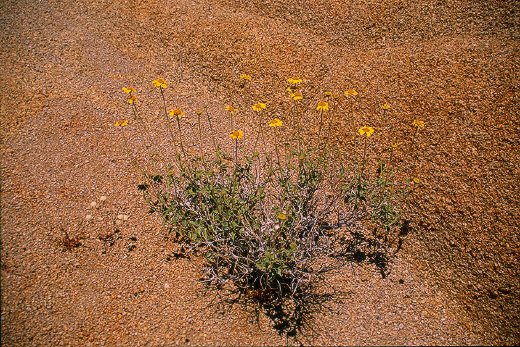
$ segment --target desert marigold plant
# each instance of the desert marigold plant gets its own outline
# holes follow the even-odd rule
[[[308,103],[317,106],[305,111],[303,102],[292,102],[289,112],[281,112],[269,121],[261,118],[267,114],[265,99],[251,106],[258,121],[258,132],[246,132],[235,128],[234,117],[237,109],[229,105],[225,106],[225,114],[230,117],[231,128],[221,134],[222,146],[216,143],[210,116],[205,109],[196,113],[199,155],[189,155],[183,145],[192,139],[184,134],[190,128],[181,126],[186,112],[176,108],[168,109],[165,95],[167,82],[159,78],[152,83],[160,90],[164,115],[172,140],[172,158],[154,167],[141,170],[144,182],[139,186],[152,213],[157,213],[177,242],[181,243],[186,251],[201,255],[205,260],[204,283],[218,289],[233,288],[236,293],[247,300],[254,298],[263,309],[286,313],[273,318],[275,326],[288,333],[295,332],[305,315],[310,301],[318,295],[314,290],[332,264],[338,264],[357,253],[362,244],[365,256],[377,258],[383,274],[389,255],[390,243],[380,238],[374,238],[372,230],[379,228],[389,237],[398,225],[399,217],[390,192],[391,182],[370,177],[368,142],[375,129],[364,125],[358,132],[365,142],[362,162],[358,163],[360,170],[348,167],[346,159],[349,155],[322,146],[308,138],[310,132],[300,131],[300,120],[308,128],[320,121],[315,113],[329,111],[329,104],[324,101]],[[297,88],[304,81],[297,77],[289,78],[291,98],[296,101],[304,98]],[[257,152],[257,141],[265,129],[269,135],[261,151]],[[204,147],[204,138],[212,138],[213,149],[208,151]],[[178,124],[175,135],[170,125],[174,118]],[[123,92],[131,96],[136,90],[124,87]],[[121,127],[129,125],[126,121],[118,120],[116,126]],[[201,123],[203,113],[207,114],[207,127]],[[340,104],[332,99],[328,96],[334,110]],[[124,131],[131,130],[140,123],[133,123]],[[371,220],[370,230],[366,228],[367,218]],[[255,144],[250,154],[248,143]],[[250,76],[242,74],[243,80],[250,80]],[[346,240],[338,235],[351,234]],[[324,136],[331,132],[330,125]]]

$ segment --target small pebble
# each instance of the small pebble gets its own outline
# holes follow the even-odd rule
[[[98,199],[103,202],[106,201],[107,197],[106,196],[102,196]]]
[[[94,201],[90,203],[90,205],[92,208],[96,208],[97,207],[97,203]]]
[[[89,221],[93,219],[93,216],[89,214],[85,216],[85,218],[88,222]]]

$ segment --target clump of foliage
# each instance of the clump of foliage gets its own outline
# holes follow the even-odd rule
[[[372,260],[385,273],[393,242],[398,235],[399,217],[392,180],[392,173],[385,171],[382,164],[375,177],[368,172],[369,137],[374,133],[373,127],[363,126],[357,133],[363,143],[362,159],[352,162],[353,156],[328,141],[339,95],[333,98],[334,111],[329,110],[329,103],[320,100],[315,111],[306,112],[299,78],[290,78],[288,90],[291,100],[289,116],[266,120],[267,101],[253,104],[251,113],[256,116],[253,146],[243,147],[244,131],[235,129],[237,108],[226,106],[230,127],[227,143],[216,139],[209,112],[196,111],[199,151],[196,155],[188,155],[182,128],[185,113],[178,109],[167,111],[165,93],[168,84],[161,78],[153,82],[160,92],[170,140],[176,150],[170,161],[163,159],[162,166],[154,165],[143,169],[137,160],[130,158],[145,180],[139,187],[150,206],[150,212],[158,214],[184,249],[204,256],[206,263],[203,282],[218,289],[231,289],[248,301],[256,302],[272,319],[276,328],[293,335],[301,325],[308,311],[308,305],[318,297],[314,289],[325,274],[347,260]],[[143,137],[149,138],[149,127],[140,115],[134,88],[123,88],[133,112],[134,124]],[[130,123],[121,119],[115,125],[121,127],[124,143],[129,144],[123,127]],[[211,155],[203,145],[203,139],[211,139]],[[344,93],[348,99],[358,94],[353,89]],[[207,118],[206,127],[201,126],[204,112]],[[241,75],[245,82],[250,81],[251,76]],[[311,118],[302,126],[304,115]]]

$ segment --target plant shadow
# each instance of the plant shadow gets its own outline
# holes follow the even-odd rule
[[[398,246],[392,245],[387,240],[365,235],[357,231],[351,233],[352,238],[346,242],[326,260],[317,272],[317,280],[304,287],[299,287],[297,291],[281,290],[277,291],[263,290],[252,285],[246,286],[236,286],[232,284],[225,287],[217,287],[209,285],[202,277],[200,281],[206,284],[206,289],[214,295],[210,306],[214,306],[223,314],[229,311],[229,306],[241,306],[259,325],[261,315],[267,316],[271,326],[279,335],[292,340],[299,345],[312,344],[312,336],[319,335],[313,328],[315,321],[315,313],[334,312],[328,307],[332,304],[342,303],[346,293],[343,293],[336,288],[326,285],[324,275],[333,271],[338,270],[350,263],[373,265],[379,272],[382,279],[386,279],[390,273],[392,263],[402,244],[404,238],[410,230],[409,222],[404,221],[405,232],[402,226],[398,233]]]

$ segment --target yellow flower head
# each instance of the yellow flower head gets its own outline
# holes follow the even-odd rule
[[[157,79],[152,82],[155,87],[165,89],[167,88],[167,85],[165,81],[161,78],[160,78],[158,79]]]
[[[128,125],[128,121],[124,120],[120,120],[116,122],[115,125],[115,126],[119,126],[122,127]]]
[[[281,220],[285,220],[287,217],[285,214],[281,213],[277,215],[277,218]]]
[[[297,85],[301,83],[302,81],[301,79],[297,77],[292,77],[294,78],[290,78],[289,77],[288,82],[294,85]]]
[[[420,182],[420,179],[416,177],[412,179],[414,180],[413,181],[417,184],[421,183]]]
[[[398,144],[393,142],[392,141],[391,145],[393,148],[397,148]]]
[[[283,125],[283,122],[280,120],[276,118],[274,119],[269,122],[269,126],[274,127],[278,127]]]
[[[391,107],[389,106],[391,105],[385,104],[381,106],[384,110],[387,110]]]
[[[186,114],[182,111],[178,109],[173,109],[175,110],[170,110],[169,114],[170,118],[172,118],[176,116],[179,119],[181,119],[183,115],[185,115]]]
[[[356,96],[358,94],[354,89],[350,89],[344,92],[345,97],[346,96]]]
[[[332,93],[330,92],[326,92],[325,95],[327,97],[331,97],[332,95]]]
[[[257,103],[251,107],[254,109],[252,110],[257,111],[261,111],[261,110],[266,108],[266,103]]]
[[[129,94],[133,92],[136,92],[136,89],[132,87],[127,87],[129,88],[124,87],[123,86],[122,91],[125,93]]]
[[[292,94],[291,93],[291,98],[294,100],[301,100],[303,98],[301,93],[300,92],[296,92]]]
[[[241,78],[245,80],[249,80],[249,82],[252,78],[251,76],[246,74],[242,74],[241,77]]]
[[[413,126],[416,127],[418,129],[422,127],[424,127],[425,123],[423,121],[415,120],[414,119]]]
[[[329,110],[328,103],[324,101],[320,101],[318,104],[317,109],[317,111],[327,111]]]
[[[233,114],[238,110],[236,109],[231,106],[226,106],[226,110]]]
[[[286,91],[292,93],[293,93],[300,89],[300,87],[298,86],[291,86],[287,88]]]
[[[365,127],[360,128],[358,131],[360,135],[366,135],[368,139],[374,132],[374,129],[371,127],[363,126]]]
[[[240,139],[243,137],[244,133],[243,131],[239,130],[238,131],[234,130],[229,136],[231,138],[235,140]]]
[[[127,102],[130,104],[132,104],[137,101],[137,97],[134,95],[130,94],[127,99]]]

